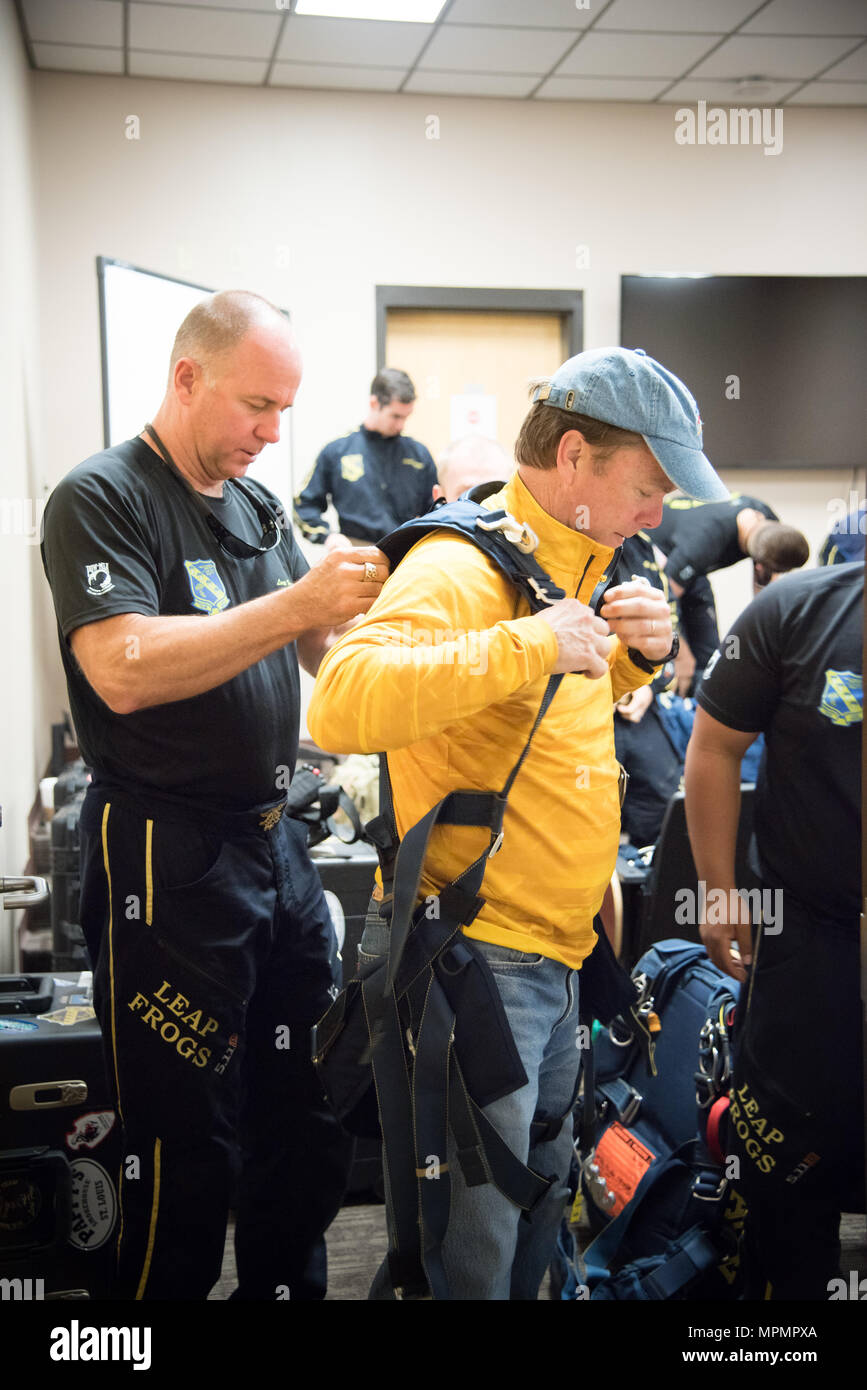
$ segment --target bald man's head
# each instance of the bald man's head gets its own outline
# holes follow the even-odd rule
[[[171,384],[177,362],[182,358],[189,358],[201,365],[207,381],[211,383],[220,366],[233,352],[251,330],[257,328],[271,328],[285,332],[288,341],[293,336],[285,314],[263,297],[248,291],[232,290],[215,293],[195,306],[186,317],[178,329],[171,354],[169,378]]]
[[[438,461],[439,487],[447,502],[454,501],[467,489],[481,483],[491,481],[506,481],[514,470],[514,464],[506,452],[495,440],[479,435],[471,435],[450,443],[443,452]]]

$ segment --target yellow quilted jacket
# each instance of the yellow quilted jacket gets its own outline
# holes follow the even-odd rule
[[[387,751],[400,836],[451,789],[500,789],[520,754],[557,658],[557,642],[549,625],[531,615],[526,601],[470,540],[434,534],[420,541],[398,566],[367,615],[327,653],[320,668],[308,714],[309,732],[322,747],[337,753]],[[620,822],[612,703],[652,678],[632,663],[620,641],[612,637],[608,675],[596,680],[567,673],[537,733],[507,802],[502,849],[490,859],[481,891],[486,904],[466,932],[469,937],[543,955],[577,968],[596,943],[592,923],[615,865]],[[566,593],[587,602],[615,552],[551,518],[516,475],[484,504],[491,509],[504,507],[539,536],[536,559]],[[473,861],[488,843],[488,831],[473,827],[443,826],[433,831],[422,881],[422,896],[436,892]]]

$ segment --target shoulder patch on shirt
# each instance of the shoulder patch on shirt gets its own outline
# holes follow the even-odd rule
[[[420,471],[424,469],[425,465],[423,461],[412,457],[404,457],[400,460],[403,464],[408,465],[415,469]]]
[[[230,601],[216,567],[214,560],[184,560],[184,566],[187,571],[193,598],[193,606],[210,616],[223,610],[228,606]]]
[[[358,481],[364,474],[364,466],[363,455],[359,454],[348,454],[342,456],[340,461],[341,465],[341,474],[344,480],[351,482]]]
[[[863,679],[860,673],[827,669],[825,673],[825,683],[818,711],[837,726],[845,727],[863,721]]]
[[[98,562],[86,566],[87,592],[94,596],[101,596],[113,590],[114,586],[111,576],[108,562]]]

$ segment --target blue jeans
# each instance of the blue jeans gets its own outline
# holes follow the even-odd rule
[[[519,1159],[544,1176],[556,1175],[556,1180],[528,1219],[491,1184],[466,1187],[451,1134],[448,1155],[452,1204],[442,1256],[453,1300],[535,1300],[553,1251],[565,1201],[572,1153],[572,1117],[565,1120],[556,1139],[530,1147],[530,1124],[537,1110],[549,1117],[567,1116],[576,1098],[580,1069],[577,972],[551,959],[473,940],[487,961],[496,981],[517,1048],[528,1077],[527,1085],[486,1107],[484,1112]],[[387,952],[389,926],[370,914],[359,946],[359,959],[363,964]],[[391,1297],[385,1264],[375,1278],[370,1298]],[[386,1183],[386,1204],[391,1206]]]

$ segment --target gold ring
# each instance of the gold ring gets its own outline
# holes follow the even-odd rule
[[[370,583],[377,582],[377,570],[376,565],[371,562],[365,562],[364,567],[364,577],[365,581]]]

